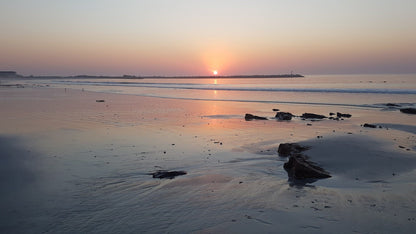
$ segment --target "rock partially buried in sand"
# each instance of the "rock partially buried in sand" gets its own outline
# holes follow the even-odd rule
[[[376,125],[366,123],[362,126],[364,127],[369,128],[377,128],[377,125]]]
[[[303,113],[301,117],[305,119],[322,119],[326,118],[326,116],[317,114],[309,113]]]
[[[294,115],[288,112],[277,112],[275,116],[276,119],[281,120],[291,120],[293,116]]]
[[[302,146],[296,143],[281,143],[278,148],[278,152],[279,156],[283,157],[287,157],[292,155],[300,153],[309,149],[311,148],[307,146]]]
[[[256,115],[248,114],[249,113],[245,114],[245,119],[246,121],[257,120],[269,120],[265,117],[255,116]]]
[[[172,179],[176,177],[177,176],[185,175],[188,173],[184,171],[170,171],[160,170],[149,174],[153,176],[153,178],[166,179]]]
[[[416,114],[416,108],[402,108],[404,109],[400,109],[400,112],[408,114]]]
[[[284,164],[284,168],[287,172],[290,179],[302,180],[307,179],[319,179],[328,178],[332,176],[326,171],[322,168],[316,165],[316,163],[309,161],[306,155],[300,154],[290,155],[289,161]]]
[[[105,100],[96,100],[96,102],[105,102]]]
[[[400,107],[400,105],[392,103],[388,103],[386,104],[385,105],[385,106],[390,107]]]
[[[283,143],[279,145],[278,152],[280,156],[285,157],[289,156],[289,161],[284,164],[284,169],[287,171],[289,179],[301,180],[310,179],[320,179],[327,178],[331,177],[329,173],[315,163],[310,161],[307,156],[301,153],[311,148],[308,146],[302,146],[296,143]]]
[[[340,118],[349,118],[353,115],[349,114],[345,114],[338,112],[337,113],[337,117]]]

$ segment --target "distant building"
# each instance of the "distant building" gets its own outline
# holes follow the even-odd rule
[[[13,71],[0,71],[0,78],[8,78],[19,77],[21,76],[16,73],[18,72]]]

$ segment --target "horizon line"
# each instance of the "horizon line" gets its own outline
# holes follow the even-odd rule
[[[240,75],[125,75],[127,74],[121,75],[63,75],[20,75],[15,71],[7,70],[0,70],[0,78],[3,72],[3,77],[7,75],[12,78],[12,77],[21,78],[120,78],[131,79],[138,78],[136,79],[151,78],[283,78],[300,77],[304,77],[304,75],[291,73],[289,74],[262,74]]]

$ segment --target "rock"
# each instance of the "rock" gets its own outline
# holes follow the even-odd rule
[[[402,108],[404,109],[400,109],[400,112],[408,114],[416,114],[416,108]]]
[[[392,107],[400,107],[400,105],[392,103],[388,103],[386,104],[385,105],[385,106]]]
[[[278,148],[278,152],[279,156],[283,157],[287,157],[291,155],[297,154],[307,150],[311,148],[307,146],[302,146],[296,143],[281,143]]]
[[[248,114],[249,113],[245,114],[245,119],[246,121],[255,120],[269,120],[265,117],[255,116],[256,115]]]
[[[321,119],[326,118],[326,116],[317,114],[309,113],[303,113],[301,117],[305,119]]]
[[[349,118],[353,115],[349,114],[345,114],[338,112],[337,113],[337,117],[339,118],[343,118],[341,117],[345,118]]]
[[[276,119],[281,120],[291,120],[293,116],[294,115],[288,112],[277,112],[275,116]]]
[[[96,102],[105,102],[105,100],[96,100]]]
[[[289,156],[289,161],[284,164],[284,168],[287,172],[290,179],[300,180],[309,179],[318,179],[327,178],[331,177],[329,173],[315,163],[310,161],[306,155],[301,153],[311,148],[307,146],[302,146],[296,143],[280,143],[278,150],[279,156],[285,157]]]
[[[335,115],[335,113],[331,112],[328,114],[331,116]]]
[[[300,154],[290,155],[289,161],[284,164],[284,168],[287,172],[288,173],[289,179],[301,180],[308,179],[319,179],[328,178],[332,176],[326,171],[322,168],[316,165],[317,164],[308,160],[307,156]]]
[[[371,128],[377,128],[377,125],[376,125],[366,123],[362,126],[364,127]]]
[[[281,111],[279,109],[275,108],[273,109],[271,110],[273,111]]]
[[[188,174],[184,171],[170,171],[160,170],[153,173],[148,174],[153,176],[153,178],[166,179],[172,179],[177,176],[184,175]]]

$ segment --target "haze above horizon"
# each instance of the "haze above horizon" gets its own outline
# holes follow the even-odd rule
[[[109,0],[65,1],[41,0],[37,1],[21,0],[2,0],[0,4],[0,70],[13,70],[25,75],[67,75],[82,74],[99,75],[103,74],[114,75],[120,74],[173,76],[190,75],[212,75],[217,71],[218,75],[249,74],[280,74],[293,72],[301,74],[395,73],[416,73],[416,29],[413,24],[416,20],[416,0],[396,0],[338,1],[320,0],[307,2],[298,0],[221,1],[217,0],[207,1],[164,0],[158,1]]]

